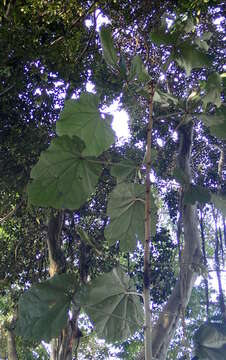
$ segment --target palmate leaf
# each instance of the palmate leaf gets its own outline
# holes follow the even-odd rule
[[[111,246],[117,241],[120,241],[120,249],[123,251],[133,251],[135,248],[138,240],[142,242],[144,241],[144,230],[145,222],[144,218],[145,200],[145,186],[140,184],[122,183],[115,187],[110,196],[109,202],[108,203],[107,214],[110,218],[110,222],[105,229],[105,236]],[[151,213],[151,235],[154,236],[156,231],[157,211],[152,193],[150,194]]]
[[[107,64],[113,67],[113,68],[117,68],[118,59],[116,50],[114,46],[111,34],[111,30],[110,30],[109,26],[104,26],[103,24],[100,29],[100,39],[103,52],[103,56]]]
[[[109,148],[115,140],[114,132],[108,119],[103,120],[98,108],[99,104],[99,100],[97,95],[89,93],[83,93],[78,100],[69,100],[65,102],[65,106],[60,115],[60,120],[56,123],[57,134],[61,136],[63,135],[67,135],[71,137],[76,136],[83,140],[86,147],[83,154],[87,156],[99,156],[101,153]]]
[[[179,66],[185,69],[187,75],[190,75],[192,69],[198,68],[207,67],[211,64],[210,57],[206,54],[203,52],[199,50],[193,45],[186,41],[179,46],[177,48],[175,59]]]
[[[102,165],[95,162],[95,158],[87,157],[83,155],[84,145],[82,141],[78,138],[74,136],[71,140],[68,136],[65,136],[54,139],[51,143],[48,149],[42,153],[38,162],[33,168],[31,172],[32,182],[28,187],[29,202],[34,205],[42,206],[46,207],[76,209],[80,207],[94,191],[102,170]]]
[[[76,304],[83,307],[93,323],[99,337],[111,342],[122,340],[132,336],[134,332],[140,329],[143,323],[143,311],[141,303],[138,296],[134,294],[136,291],[132,280],[119,268],[114,268],[111,272],[104,274],[93,280],[90,284],[83,286],[80,292],[75,297]]]
[[[24,337],[30,340],[39,341],[43,340],[48,341],[52,338],[57,337],[62,329],[66,325],[68,318],[68,313],[72,297],[72,290],[74,293],[75,286],[76,284],[74,276],[70,274],[63,274],[57,275],[47,281],[33,286],[20,297],[18,311],[18,320],[16,326],[16,334]]]

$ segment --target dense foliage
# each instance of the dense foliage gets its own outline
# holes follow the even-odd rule
[[[225,331],[226,311],[222,278],[226,241],[225,152],[226,127],[225,104],[225,73],[223,51],[224,30],[223,4],[215,1],[165,1],[161,7],[154,1],[86,1],[26,1],[5,1],[0,7],[0,42],[3,55],[0,60],[0,144],[0,186],[1,221],[0,234],[0,286],[1,356],[7,353],[9,359],[47,358],[49,350],[53,359],[106,358],[110,353],[119,352],[119,358],[132,359],[144,358],[142,350],[145,337],[157,359],[192,358],[191,352],[200,359],[223,359],[225,348]],[[117,143],[116,135],[112,129],[112,116],[105,107],[115,100],[129,113],[131,137],[123,143]],[[152,306],[153,336],[148,337],[147,304]],[[212,271],[216,271],[217,295],[214,300],[210,279]],[[173,323],[166,335],[162,329],[166,318]],[[198,275],[203,276],[203,282],[189,293]],[[87,82],[92,82],[95,93],[86,92]],[[114,349],[98,342],[98,338],[114,345]],[[42,340],[51,342],[51,350],[44,348]],[[109,23],[99,28],[100,22]]]

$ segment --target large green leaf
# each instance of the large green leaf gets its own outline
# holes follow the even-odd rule
[[[178,46],[177,49],[175,59],[179,66],[180,66],[185,69],[187,75],[190,75],[192,69],[199,68],[207,67],[211,64],[210,57],[206,54],[203,52],[199,50],[193,45],[187,41]]]
[[[75,137],[71,139],[67,136],[64,136],[54,139],[51,143],[49,148],[41,154],[39,161],[32,169],[31,176],[33,180],[28,189],[29,200],[31,204],[46,207],[76,209],[80,207],[94,191],[102,170],[102,165],[96,162],[95,158],[87,157],[83,155],[84,145],[79,138]]]
[[[60,274],[62,275],[57,275],[43,283],[38,284],[33,286],[20,297],[18,311],[18,320],[16,326],[16,333],[30,340],[39,341],[44,340],[48,341],[52,338],[57,337],[62,329],[66,325],[68,318],[68,313],[72,297],[75,287],[75,279],[73,275],[69,274]]]
[[[138,55],[136,55],[132,60],[128,78],[130,80],[128,81],[133,81],[135,79],[143,83],[146,83],[150,81],[151,79],[151,78],[146,69],[140,56]]]
[[[111,342],[123,340],[133,335],[135,331],[139,330],[143,323],[143,311],[141,303],[138,296],[134,294],[136,291],[132,280],[119,268],[115,268],[110,272],[102,275],[95,279],[89,284],[83,287],[79,293],[75,295],[75,302],[79,305],[83,307],[85,311],[89,316],[94,325],[99,337]]]
[[[99,156],[101,153],[109,148],[115,140],[114,132],[108,119],[103,120],[98,108],[99,100],[97,95],[89,93],[83,93],[78,100],[70,100],[66,101],[65,106],[56,125],[58,136],[67,135],[71,137],[76,136],[83,140],[86,146],[83,154],[87,156]]]
[[[117,68],[118,59],[116,50],[114,46],[111,34],[111,30],[110,30],[109,26],[105,26],[103,25],[100,29],[100,36],[101,44],[103,52],[103,56],[107,64],[113,67],[113,68]]]
[[[215,206],[217,208],[223,212],[221,213],[223,213],[225,217],[226,215],[226,196],[222,194],[212,194],[211,197],[211,201]]]
[[[184,194],[184,202],[186,203],[195,204],[196,201],[204,204],[210,202],[211,196],[209,190],[201,186],[191,184],[188,189]]]
[[[206,89],[206,94],[202,99],[204,107],[205,109],[209,102],[217,106],[218,107],[220,107],[222,102],[221,99],[222,84],[222,80],[219,74],[215,72],[211,74],[210,74],[207,81],[205,91]]]
[[[179,34],[176,32],[172,33],[166,32],[162,30],[155,30],[157,31],[153,31],[150,35],[152,42],[157,45],[174,45],[177,41]]]
[[[134,177],[137,167],[135,163],[132,160],[128,159],[129,160],[124,160],[118,163],[112,165],[111,170],[111,175],[117,178],[118,179],[117,181],[118,183],[121,182],[125,181],[126,179],[130,179]]]
[[[142,242],[144,241],[145,211],[145,186],[140,184],[120,183],[112,192],[108,204],[107,213],[110,218],[110,221],[105,230],[105,236],[111,246],[117,241],[120,241],[120,247],[122,251],[133,251],[138,240]],[[150,194],[151,211],[151,235],[154,236],[156,231],[157,211],[152,193]]]
[[[217,137],[221,139],[226,139],[226,107],[224,106],[222,106],[218,109],[217,109],[214,115],[209,115],[204,113],[197,116],[197,118],[201,119],[205,125],[209,127],[212,135]]]

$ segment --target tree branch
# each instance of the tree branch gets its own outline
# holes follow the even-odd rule
[[[183,217],[184,239],[184,246],[182,254],[180,274],[174,289],[160,315],[153,329],[152,342],[152,346],[153,358],[160,360],[165,360],[170,341],[173,337],[179,321],[182,308],[186,308],[190,298],[192,289],[198,274],[197,272],[201,262],[200,235],[198,230],[197,205],[183,204]],[[178,159],[178,165],[184,172],[191,182],[191,174],[190,161],[192,141],[192,123],[181,126],[179,131],[180,145]],[[144,360],[144,351],[138,355],[137,360]]]

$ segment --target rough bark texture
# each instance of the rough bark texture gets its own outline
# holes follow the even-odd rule
[[[7,344],[8,356],[8,360],[18,360],[18,358],[16,350],[16,346],[14,334],[12,330],[8,330],[7,339]]]
[[[74,309],[72,318],[69,320],[67,325],[65,329],[63,329],[60,335],[57,339],[53,339],[51,343],[51,353],[50,360],[72,360],[72,356],[73,350],[76,340],[79,341],[81,334],[80,330],[79,330],[77,322],[79,313],[80,312],[75,310]]]
[[[62,211],[61,211],[56,214],[52,213],[49,220],[48,229],[48,234],[47,243],[48,247],[49,259],[50,264],[49,271],[51,277],[58,273],[62,273],[66,272],[66,260],[63,253],[61,249],[62,237],[62,228],[64,220],[64,215]],[[74,346],[77,338],[78,342],[81,335],[79,330],[77,322],[79,311],[73,310],[72,318],[68,320],[68,324],[62,331],[59,337],[51,341],[51,351],[50,360],[72,360],[72,354]]]
[[[64,216],[63,211],[59,212],[55,215],[52,213],[49,220],[48,227],[48,235],[47,240],[49,259],[50,266],[49,269],[49,273],[51,277],[58,273],[64,273],[66,270],[66,261],[64,257],[64,255],[61,249],[61,238],[62,228]]]
[[[195,281],[197,277],[197,271],[200,265],[201,257],[201,247],[200,236],[198,226],[197,210],[195,205],[183,204],[183,212],[182,216],[183,220],[184,238],[184,247],[181,256],[181,266],[179,279],[178,279],[174,289],[165,306],[156,324],[154,325],[152,343],[153,359],[160,360],[166,360],[167,352],[170,342],[173,337],[179,321],[182,312],[188,304]],[[192,141],[192,124],[190,123],[180,128],[179,134],[180,136],[180,143],[178,159],[178,166],[183,171],[187,178],[189,183],[191,182],[191,175],[190,160]],[[137,359],[142,360],[144,359],[144,354],[143,352],[139,354]]]

